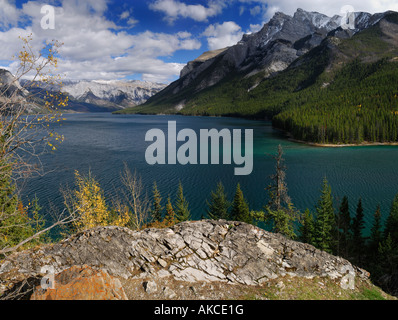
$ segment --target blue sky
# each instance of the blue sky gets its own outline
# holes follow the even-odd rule
[[[17,38],[32,33],[32,44],[35,50],[40,50],[46,40],[56,39],[65,44],[60,48],[59,73],[70,79],[94,79],[98,80],[135,79],[162,82],[169,82],[178,78],[180,71],[187,62],[194,59],[204,52],[232,45],[238,42],[244,33],[257,32],[278,10],[291,15],[299,8],[323,13],[331,16],[339,13],[343,5],[351,5],[357,11],[364,11],[372,13],[398,9],[398,0],[316,0],[162,0],[134,0],[130,1],[112,0],[54,0],[38,1],[16,0],[0,0],[0,66],[15,72],[17,64],[10,58],[21,49],[21,41]],[[44,5],[51,5],[54,9],[55,29],[42,29],[41,22],[44,15],[41,10]]]

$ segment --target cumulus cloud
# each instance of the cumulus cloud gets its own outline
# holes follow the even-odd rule
[[[191,33],[183,31],[176,34],[156,33],[148,31],[134,34],[128,33],[126,29],[105,18],[106,0],[76,1],[62,0],[61,6],[55,7],[55,29],[42,30],[40,22],[43,16],[40,11],[42,4],[35,1],[30,1],[24,4],[19,10],[7,1],[8,6],[13,7],[20,19],[24,18],[28,22],[24,28],[19,28],[10,24],[6,30],[0,30],[0,60],[11,60],[11,56],[16,54],[21,48],[21,42],[17,36],[25,36],[31,33],[33,37],[32,45],[36,51],[41,49],[46,40],[56,39],[65,44],[60,48],[59,67],[58,72],[70,79],[119,79],[134,74],[142,74],[142,78],[165,82],[170,81],[179,75],[183,65],[163,62],[160,58],[166,56],[172,56],[176,50],[195,50],[201,48],[201,43],[193,37]],[[131,26],[138,22],[132,17],[132,11],[124,11],[119,17],[127,22]],[[16,63],[10,63],[8,69],[15,72],[17,67]]]
[[[200,4],[188,4],[188,5],[183,2],[174,0],[156,0],[155,2],[151,3],[149,7],[153,10],[161,12],[165,14],[165,19],[171,23],[173,23],[176,19],[180,17],[185,18],[190,18],[196,21],[207,21],[207,18],[215,16],[221,13],[224,6],[225,6],[224,1],[209,1],[208,5],[207,7]]]
[[[221,24],[213,24],[207,27],[205,31],[203,32],[203,36],[207,37],[208,46],[210,50],[214,50],[227,47],[235,44],[240,41],[243,35],[242,28],[233,21],[228,21]]]
[[[150,31],[145,32],[131,36],[133,42],[133,46],[130,52],[136,57],[143,57],[147,56],[151,57],[158,56],[171,56],[175,51],[180,50],[193,50],[201,48],[201,44],[198,40],[187,38],[187,33],[178,33],[174,35],[162,33],[154,33]]]
[[[0,0],[0,30],[3,29],[13,26],[17,26],[20,18],[20,13],[18,9],[13,5],[11,4],[6,0]]]

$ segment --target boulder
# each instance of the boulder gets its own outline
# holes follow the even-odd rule
[[[38,286],[31,297],[31,300],[128,300],[119,279],[110,276],[107,272],[102,270],[98,271],[86,265],[82,266],[74,266],[60,273],[56,274],[54,278],[53,289],[51,288],[43,289],[43,286]]]

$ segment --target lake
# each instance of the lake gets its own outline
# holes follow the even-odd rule
[[[27,180],[23,189],[24,197],[32,197],[36,194],[43,208],[49,208],[50,204],[62,211],[63,205],[63,198],[59,188],[74,185],[74,173],[76,169],[82,174],[87,174],[90,170],[100,183],[108,200],[115,196],[121,184],[120,177],[125,162],[132,171],[137,170],[150,195],[155,180],[165,202],[169,193],[173,200],[180,180],[183,184],[185,196],[189,202],[193,219],[199,219],[205,214],[206,202],[218,182],[222,181],[231,200],[238,181],[252,209],[259,210],[268,202],[268,196],[265,189],[270,182],[269,176],[274,172],[274,161],[268,154],[276,154],[279,143],[283,146],[287,169],[287,180],[290,196],[296,208],[303,210],[307,208],[314,209],[319,197],[323,178],[326,177],[331,185],[337,209],[344,195],[349,197],[352,216],[359,198],[363,201],[367,230],[371,227],[376,206],[380,203],[384,220],[388,215],[390,206],[394,197],[398,192],[398,146],[379,146],[332,148],[315,147],[288,141],[283,133],[272,128],[269,122],[230,118],[128,115],[115,115],[102,113],[64,115],[65,120],[60,126],[54,124],[56,132],[65,136],[65,140],[54,153],[43,155],[41,159],[46,175]],[[201,129],[254,129],[254,166],[252,174],[247,176],[234,176],[235,165],[147,165],[144,152],[151,143],[145,141],[145,135],[148,130],[158,128],[167,133],[168,121],[177,121],[177,131],[189,127],[197,132]]]

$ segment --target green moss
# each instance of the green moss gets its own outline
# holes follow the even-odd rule
[[[342,289],[340,281],[322,277],[317,277],[310,279],[295,277],[288,277],[271,280],[262,287],[254,287],[249,291],[245,291],[240,298],[242,300],[395,300],[397,299],[386,294],[380,289],[376,287],[367,281],[357,281],[356,285],[354,290],[348,289]]]
[[[376,288],[365,288],[358,292],[357,292],[351,295],[354,300],[387,300],[387,299],[383,294],[380,289]]]

